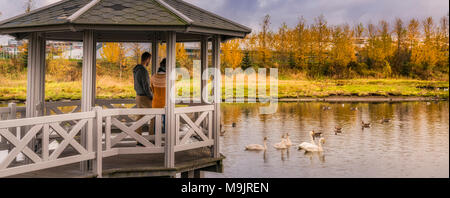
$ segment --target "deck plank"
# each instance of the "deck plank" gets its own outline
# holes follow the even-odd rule
[[[103,158],[103,177],[174,177],[175,174],[192,170],[205,170],[217,172],[221,172],[223,156],[219,158],[212,158],[211,155],[210,149],[202,148],[204,149],[198,149],[176,153],[175,162],[175,168],[164,168],[164,154],[149,154],[127,155],[121,155]],[[94,177],[97,176],[91,173],[83,174],[80,170],[80,164],[78,163],[63,166],[12,176],[9,178],[85,178]]]

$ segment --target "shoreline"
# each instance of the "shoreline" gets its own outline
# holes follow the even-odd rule
[[[446,98],[427,97],[409,96],[391,96],[393,97],[371,96],[355,97],[349,96],[331,96],[333,97],[317,98],[307,98],[309,97],[301,98],[285,98],[279,99],[279,102],[420,102],[441,101],[448,101],[448,99]]]
[[[359,97],[351,96],[330,96],[332,97],[316,98],[312,97],[290,98],[279,98],[277,102],[327,102],[331,103],[336,102],[420,102],[441,101],[449,101],[449,98],[426,97],[410,96],[393,96],[389,97],[377,96],[363,96]],[[19,100],[1,101],[0,99],[0,104],[19,103],[23,103],[26,101]],[[121,98],[120,100],[134,100],[134,98],[130,98],[126,99]],[[77,101],[75,100],[61,99],[63,100],[58,101]],[[118,100],[116,99],[103,99],[106,100]],[[48,102],[58,102],[56,101],[45,101]],[[226,103],[224,99],[222,103]]]

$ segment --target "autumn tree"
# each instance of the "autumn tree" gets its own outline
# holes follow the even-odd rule
[[[144,52],[144,49],[141,44],[137,43],[134,43],[130,44],[130,49],[133,55],[133,58],[136,62],[136,64],[139,64],[141,60],[141,56]]]
[[[293,42],[292,35],[292,31],[290,31],[286,23],[283,23],[280,28],[279,27],[278,33],[273,36],[272,44],[274,49],[276,52],[276,58],[275,62],[277,67],[282,68],[287,68],[289,59],[289,56],[292,51],[292,47]]]
[[[185,44],[183,43],[177,43],[176,46],[176,63],[177,67],[183,67],[187,69],[188,71],[192,71],[192,66],[193,64],[188,55],[185,48]]]
[[[103,43],[102,46],[102,50],[100,53],[101,57],[107,61],[108,62],[109,62],[111,67],[118,66],[119,70],[119,77],[122,79],[123,74],[126,66],[127,66],[126,61],[126,54],[127,54],[129,50],[125,47],[123,43],[114,43],[108,42],[110,43]]]
[[[363,23],[359,23],[355,25],[353,29],[353,43],[355,46],[355,50],[358,52],[357,57],[359,62],[363,62],[363,46],[365,42],[365,34],[366,30]]]
[[[408,70],[407,65],[408,59],[407,40],[407,30],[403,22],[399,17],[395,21],[394,28],[394,32],[396,39],[396,46],[394,55],[393,60],[393,71],[398,74],[405,74]]]
[[[436,45],[435,40],[436,33],[434,29],[435,25],[431,16],[422,21],[423,35],[423,43],[419,46],[417,50],[413,51],[412,57],[412,61],[414,65],[413,69],[415,74],[421,76],[419,77],[427,79],[432,77],[432,73],[435,66],[438,61],[438,53],[439,55],[438,49]]]
[[[241,66],[242,57],[243,57],[241,50],[241,40],[239,39],[234,39],[236,40],[231,40],[226,42],[222,44],[221,48],[222,52],[222,59],[221,57],[222,62],[222,66],[227,68],[231,68],[235,69]]]
[[[383,51],[383,45],[379,35],[379,33],[377,28],[373,23],[369,23],[367,27],[367,33],[368,37],[367,40],[367,44],[364,49],[366,54],[366,62],[368,66],[368,69],[374,71],[378,71],[377,73],[383,70],[384,67],[387,61],[386,58],[385,54]]]
[[[440,27],[439,25],[436,41],[439,52],[437,66],[440,70],[448,74],[449,70],[449,16],[447,13],[447,16],[442,17],[440,20]]]
[[[266,15],[263,20],[262,24],[261,25],[261,32],[257,35],[258,49],[257,47],[258,55],[259,55],[258,60],[260,60],[260,63],[259,63],[261,67],[267,68],[271,67],[271,62],[270,62],[272,54],[270,43],[272,37],[272,33],[270,30],[270,23],[271,25],[270,19],[270,15]]]
[[[248,51],[245,51],[242,59],[240,67],[241,67],[241,69],[245,71],[245,70],[249,68],[254,67],[254,65]]]
[[[330,68],[329,68],[331,75],[333,75],[342,78],[345,73],[348,64],[353,61],[356,61],[354,46],[352,42],[353,38],[353,32],[349,25],[343,25],[341,26],[337,26],[332,29],[331,49],[329,55]]]
[[[392,73],[392,69],[390,63],[390,59],[392,56],[393,50],[392,46],[393,42],[389,24],[386,20],[381,20],[379,24],[379,36],[381,40],[382,50],[382,54],[381,54],[384,60],[384,64],[382,66],[382,71],[385,77],[391,75]]]
[[[315,22],[311,28],[311,44],[313,63],[310,67],[310,70],[314,76],[320,75],[328,73],[326,63],[327,50],[329,46],[330,38],[330,30],[325,19],[324,15],[320,15],[320,16],[315,18]]]
[[[302,16],[297,24],[297,25],[293,31],[292,35],[293,39],[292,40],[294,57],[295,63],[298,67],[300,69],[305,71],[307,70],[308,60],[308,44],[310,40],[310,36],[309,31],[305,20]]]

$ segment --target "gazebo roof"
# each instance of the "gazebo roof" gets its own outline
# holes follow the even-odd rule
[[[19,16],[0,22],[0,33],[18,36],[24,33],[35,32],[70,31],[74,32],[86,29],[91,29],[105,31],[109,30],[122,31],[175,31],[185,33],[202,33],[217,34],[230,37],[244,37],[251,32],[251,29],[190,4],[180,0],[64,0]]]

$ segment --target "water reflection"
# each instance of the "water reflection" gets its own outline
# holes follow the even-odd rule
[[[304,155],[310,159],[312,164],[313,162],[314,164],[314,160],[317,159],[320,161],[318,162],[325,163],[325,156],[323,152],[310,152],[304,151]]]
[[[449,178],[449,102],[363,103],[280,103],[277,114],[270,115],[259,115],[259,104],[222,104],[222,120],[225,132],[221,138],[221,151],[226,157],[224,164],[224,174],[215,174],[207,173],[206,177],[250,177],[265,178],[272,177],[276,178],[283,177],[444,177]],[[310,142],[309,134],[310,130],[321,131],[327,142],[322,153],[307,153],[297,150],[297,145],[303,142]],[[263,152],[244,152],[244,146],[253,143],[259,143],[263,137],[268,137],[268,149]],[[281,135],[288,133],[293,144],[288,150],[277,150],[270,146],[280,141]],[[362,130],[362,121],[371,122],[371,127]],[[6,157],[6,151],[0,151],[0,161]],[[342,132],[336,135],[335,130],[336,126],[342,127]],[[52,142],[51,150],[58,147],[58,142]],[[391,121],[381,122],[387,118]]]
[[[259,115],[259,104],[222,104],[222,117],[226,131],[221,139],[221,152],[226,156],[224,174],[206,174],[210,177],[449,177],[449,102],[432,103],[420,102],[388,103],[327,103],[313,102],[311,103],[280,103],[277,114],[270,115]],[[281,134],[290,133],[290,138],[294,145],[289,150],[279,151],[270,146],[263,156],[250,152],[245,152],[242,148],[249,143],[260,142],[261,138],[265,136],[269,137],[268,146],[279,142]],[[309,135],[310,130],[321,132],[326,140],[323,153],[307,153],[297,150],[296,146],[302,142],[310,142]],[[371,123],[371,127],[362,130],[362,121]],[[342,127],[342,133],[336,134],[335,130],[336,126]],[[231,127],[231,123],[238,123],[235,128]],[[383,122],[387,118],[390,122]]]

